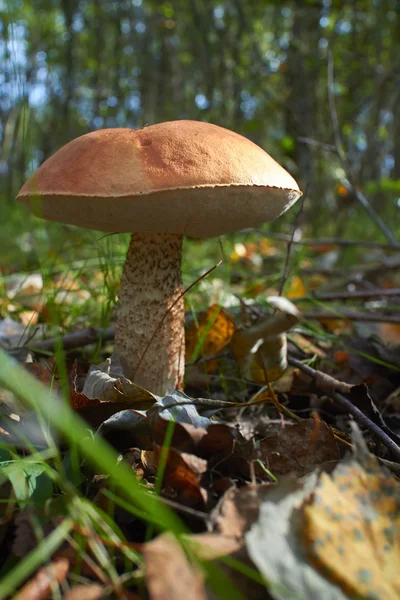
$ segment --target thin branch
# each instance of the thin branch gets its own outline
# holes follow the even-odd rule
[[[382,313],[366,313],[341,309],[340,313],[324,312],[302,312],[300,316],[304,319],[317,320],[336,320],[340,319],[360,322],[382,322],[396,324],[400,324],[400,316],[386,315]]]
[[[298,302],[318,300],[319,301],[354,300],[389,297],[396,297],[400,296],[400,288],[390,288],[388,289],[356,290],[349,292],[344,291],[340,292],[326,293],[317,294],[311,293],[309,295],[292,299],[293,302]]]
[[[325,395],[332,399],[348,413],[352,415],[355,420],[362,426],[370,430],[373,435],[392,452],[396,459],[400,461],[400,448],[381,428],[367,417],[363,412],[344,396],[336,391],[333,390],[328,392],[323,391]],[[319,372],[298,360],[289,356],[288,362],[308,375],[314,380],[318,379]]]
[[[298,239],[292,239],[291,235],[276,233],[270,233],[262,230],[250,228],[242,229],[240,233],[252,233],[260,235],[267,238],[275,239],[279,241],[300,245],[313,246],[327,245],[338,246],[357,246],[371,248],[380,248],[386,250],[391,250],[395,249],[392,244],[360,240],[348,240],[340,238]]]
[[[25,344],[24,347],[28,347],[32,351],[36,353],[46,353],[54,351],[57,346],[61,343],[62,347],[67,350],[84,346],[95,343],[99,340],[108,341],[112,340],[114,337],[114,329],[110,327],[106,329],[94,328],[89,328],[79,331],[67,334],[59,338],[53,338],[45,340],[40,340],[32,343],[31,345]]]

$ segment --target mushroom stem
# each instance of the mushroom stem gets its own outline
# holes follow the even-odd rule
[[[115,330],[115,350],[120,355],[127,376],[137,384],[158,395],[163,396],[182,386],[184,374],[184,298],[177,299],[183,292],[181,273],[182,235],[154,233],[141,233],[132,235],[122,275],[117,312],[117,322]]]

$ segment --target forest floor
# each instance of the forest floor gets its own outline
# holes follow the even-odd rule
[[[186,296],[186,377],[184,391],[160,398],[126,380],[113,350],[113,316],[127,236],[84,235],[74,228],[43,228],[11,238],[6,252],[0,253],[0,455],[1,461],[0,598],[36,599],[141,598],[161,599],[246,598],[398,598],[400,503],[400,252],[389,243],[355,242],[349,239],[313,239],[268,231],[250,231],[218,240],[184,242],[183,276],[186,287],[198,281]],[[246,344],[247,333],[264,321],[267,332],[255,351]],[[278,334],[267,331],[277,318],[284,322]],[[282,295],[290,304],[277,300]]]

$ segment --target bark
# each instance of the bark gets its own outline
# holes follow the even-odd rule
[[[181,276],[181,264],[182,236],[173,234],[157,234],[144,233],[132,235],[121,280],[115,337],[116,350],[119,354],[126,370],[126,375],[137,384],[162,397],[177,388],[182,387],[184,372],[184,306],[183,297],[177,300],[183,291]]]

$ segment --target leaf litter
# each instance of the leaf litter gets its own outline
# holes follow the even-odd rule
[[[86,375],[78,377],[76,361],[69,370],[69,400],[73,410],[83,417],[96,436],[105,437],[122,455],[144,486],[159,493],[162,500],[175,510],[192,533],[176,539],[164,533],[148,542],[143,521],[120,507],[112,515],[127,546],[135,544],[144,559],[145,584],[150,598],[205,598],[209,592],[203,566],[213,561],[248,598],[262,597],[266,585],[273,598],[396,598],[399,594],[398,480],[381,466],[380,459],[390,465],[390,452],[372,437],[369,428],[363,430],[369,451],[360,433],[353,433],[352,442],[348,442],[351,431],[341,409],[331,404],[330,395],[339,389],[378,427],[398,444],[395,391],[398,387],[396,349],[386,350],[374,342],[355,342],[359,355],[343,350],[338,361],[335,343],[323,341],[302,326],[301,313],[284,299],[271,299],[270,304],[279,311],[267,318],[243,304],[241,317],[245,327],[223,306],[213,305],[187,328],[187,358],[202,375],[213,376],[209,398],[199,398],[176,391],[163,399],[127,380],[116,356],[88,369]],[[12,483],[5,496],[28,508],[36,502],[50,502],[54,489],[41,468],[14,469],[2,461],[2,479]],[[85,541],[84,585],[70,585],[64,598],[108,597],[108,589],[119,589],[99,572],[99,556]],[[108,475],[94,473],[83,463],[84,494],[102,510],[110,510]],[[36,433],[44,425],[37,422],[30,432],[29,416],[22,409],[20,419],[13,422],[11,443],[25,452],[43,448]],[[61,395],[58,373],[44,363],[33,362],[27,367],[35,377]],[[26,535],[38,539],[34,528],[24,535],[18,506],[8,521],[17,528],[20,548]],[[314,379],[290,362],[291,358],[323,367]],[[45,536],[57,525],[55,520],[35,510]],[[65,543],[61,554],[74,562],[80,549],[71,541]],[[305,288],[301,280],[293,282],[290,294],[294,300],[304,295]],[[37,586],[43,579],[40,570],[27,585]],[[370,351],[378,366],[375,370],[364,356]],[[122,575],[121,560],[116,547],[115,566]],[[141,585],[133,579],[129,589],[137,591]],[[10,414],[3,408],[2,428]],[[238,381],[245,389],[244,396],[238,389]],[[228,558],[238,561],[229,567]]]

